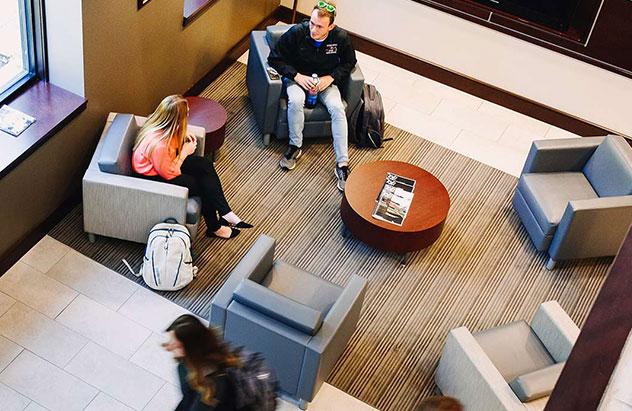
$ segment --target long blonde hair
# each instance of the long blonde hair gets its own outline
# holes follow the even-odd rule
[[[177,142],[178,156],[182,151],[183,146],[186,140],[188,120],[188,104],[182,95],[171,95],[164,98],[153,113],[149,117],[139,131],[134,144],[133,150],[136,150],[146,137],[158,134],[159,138],[150,143],[147,154],[151,154],[154,148],[159,141],[166,140],[168,148],[172,145],[171,138]]]

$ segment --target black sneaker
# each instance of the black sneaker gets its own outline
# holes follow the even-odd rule
[[[346,181],[349,173],[349,169],[348,166],[336,166],[335,172],[335,176],[337,180],[337,187],[342,193],[344,190]]]
[[[280,167],[288,170],[292,170],[296,165],[297,160],[301,157],[302,153],[302,149],[293,145],[289,145],[288,149],[281,159],[279,163]]]

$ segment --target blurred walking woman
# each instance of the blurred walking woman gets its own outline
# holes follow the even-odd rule
[[[159,105],[140,129],[133,148],[132,165],[134,172],[145,178],[187,187],[191,196],[200,196],[202,200],[202,212],[208,228],[205,235],[228,239],[240,234],[238,228],[252,228],[250,224],[244,222],[232,211],[225,198],[219,177],[216,172],[211,161],[205,157],[193,155],[198,145],[195,136],[187,133],[189,103],[180,95],[172,95],[163,99]]]
[[[206,327],[194,316],[186,314],[179,317],[167,328],[171,340],[163,345],[166,350],[172,353],[173,357],[179,361],[178,370],[183,397],[175,411],[235,411],[235,394],[225,368],[239,366],[238,358],[231,354],[226,344],[222,342],[213,330]]]

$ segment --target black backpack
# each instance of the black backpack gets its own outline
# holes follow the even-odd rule
[[[232,381],[236,398],[236,409],[247,411],[274,411],[277,405],[276,402],[277,396],[278,382],[273,372],[266,364],[261,354],[255,352],[251,352],[238,348],[233,352],[241,359],[241,366],[227,368],[226,371]]]
[[[355,144],[359,147],[382,148],[382,141],[392,140],[392,138],[384,139],[384,111],[381,96],[374,85],[364,84],[362,99],[352,113],[348,123],[349,129],[349,141]]]

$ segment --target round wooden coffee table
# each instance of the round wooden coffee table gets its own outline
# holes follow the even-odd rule
[[[436,241],[441,233],[450,205],[450,199],[447,191],[441,182],[430,173],[414,165],[398,161],[378,161],[364,164],[352,170],[347,180],[340,210],[341,217],[347,231],[366,244],[377,249],[396,252],[404,255],[403,263],[407,261],[410,252],[428,247]],[[400,226],[372,217],[377,198],[384,183],[388,171],[416,181],[413,199],[403,224]]]
[[[211,154],[212,161],[216,161],[218,157],[218,151],[224,142],[225,138],[225,128],[227,120],[227,113],[223,106],[217,101],[201,97],[193,96],[186,97],[189,107],[189,116],[188,120],[189,124],[203,127],[206,132],[204,155],[207,156]]]

